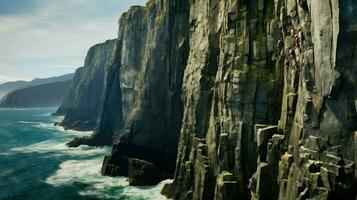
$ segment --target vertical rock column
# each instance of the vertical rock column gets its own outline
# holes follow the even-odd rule
[[[184,114],[174,184],[175,199],[233,199],[237,197],[245,199],[251,197],[248,188],[249,179],[256,170],[258,154],[255,128],[255,124],[276,125],[279,121],[283,79],[283,68],[280,63],[275,64],[275,45],[280,36],[277,20],[273,21],[274,9],[273,2],[267,1],[199,1],[191,2],[190,24],[191,28],[190,39],[191,48],[188,64],[185,71],[183,91],[184,107]]]
[[[330,199],[356,199],[356,178],[355,174],[356,164],[353,156],[355,151],[353,147],[356,118],[356,108],[354,104],[356,97],[356,60],[355,49],[357,40],[355,36],[357,33],[354,27],[357,23],[355,12],[357,8],[356,2],[350,1],[340,1],[336,0],[326,1],[303,1],[288,0],[275,2],[276,10],[280,12],[280,25],[284,35],[285,48],[294,47],[296,56],[293,60],[293,64],[285,70],[285,80],[281,119],[278,127],[284,132],[287,144],[287,152],[280,158],[278,182],[280,187],[279,199],[303,199],[307,198]],[[293,38],[302,29],[303,39],[299,45],[294,44]]]
[[[137,78],[142,64],[141,60],[144,50],[143,46],[145,46],[147,25],[145,18],[146,12],[145,8],[140,6],[132,6],[130,10],[123,14],[119,20],[119,25],[116,60],[114,64],[108,68],[106,76],[108,77],[106,83],[103,106],[97,129],[97,137],[99,138],[107,136],[116,137],[118,132],[122,129],[126,119],[130,118],[130,112],[133,110],[134,98],[138,93],[139,89]]]

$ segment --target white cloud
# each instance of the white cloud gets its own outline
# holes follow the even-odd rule
[[[31,24],[31,23],[25,19],[24,18],[14,17],[4,16],[6,17],[0,17],[0,24],[1,24],[0,28],[0,32],[3,33],[9,33],[13,31],[17,30],[20,28],[24,28],[32,25]]]
[[[41,1],[41,4],[30,12],[14,15],[0,15],[0,66],[11,66],[10,69],[2,70],[0,67],[0,74],[8,76],[29,76],[36,77],[50,75],[55,75],[62,69],[66,74],[73,63],[73,68],[83,65],[84,60],[88,49],[94,44],[104,42],[108,39],[112,39],[116,37],[118,27],[117,22],[120,14],[133,4],[144,4],[146,0],[47,0]],[[43,66],[48,64],[47,69]],[[36,68],[35,65],[42,66]],[[43,59],[43,63],[39,62]]]

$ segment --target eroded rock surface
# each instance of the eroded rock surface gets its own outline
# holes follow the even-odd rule
[[[73,80],[70,92],[63,102],[61,107],[57,110],[57,114],[65,115],[64,120],[59,124],[67,129],[72,129],[84,131],[93,130],[97,124],[98,114],[100,110],[104,87],[105,80],[104,79],[106,66],[112,65],[115,57],[116,40],[109,40],[104,43],[95,45],[89,49],[84,65],[84,66],[76,70]]]
[[[343,1],[285,0],[265,1],[259,0],[245,1],[241,0],[215,1],[198,0],[190,2],[190,54],[184,77],[183,93],[184,111],[174,184],[174,199],[356,199],[356,193],[356,106],[356,67],[357,22],[356,13],[357,5],[355,1]],[[300,29],[303,36],[298,43],[294,38],[296,34],[299,38]],[[280,38],[282,42],[282,48],[278,46]],[[289,47],[293,48],[294,53],[289,52]]]
[[[101,172],[106,175],[123,175],[128,176],[133,184],[137,184],[147,182],[144,175],[140,181],[140,176],[133,176],[133,168],[130,162],[134,159],[144,160],[156,167],[161,174],[152,183],[156,183],[174,172],[179,134],[181,126],[182,112],[181,92],[183,71],[187,61],[188,51],[188,1],[149,1],[145,7],[133,6],[128,12],[124,13],[119,22],[118,53],[118,61],[120,92],[122,108],[122,119],[110,130],[115,132],[115,139],[112,154],[106,157]],[[114,126],[102,119],[99,130]],[[103,110],[104,116],[112,112],[109,107]],[[109,102],[108,104],[114,104],[117,102]]]
[[[102,170],[103,175],[120,176],[128,176],[132,184],[154,184],[175,171],[174,180],[171,191],[174,199],[344,199],[356,199],[357,126],[357,91],[356,87],[357,55],[357,2],[352,0],[174,0],[150,0],[145,7],[134,6],[119,19],[119,34],[108,66],[103,71],[103,92],[97,112],[98,118],[94,136],[78,139],[74,143],[98,144],[104,138],[115,138],[112,153],[104,158]]]

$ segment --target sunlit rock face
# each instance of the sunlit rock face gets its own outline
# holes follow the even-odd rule
[[[275,0],[267,1],[258,0],[248,1],[239,0],[219,1],[198,0],[190,2],[190,54],[184,76],[183,92],[184,110],[174,184],[174,199],[356,199],[356,72],[357,68],[356,45],[357,39],[356,2],[352,1]],[[294,35],[302,36],[301,42],[294,42]],[[289,54],[289,47],[293,48],[295,56]],[[283,41],[279,48],[279,40]]]
[[[174,174],[173,199],[356,199],[357,130],[356,123],[357,92],[356,85],[357,57],[357,3],[352,0],[205,0],[150,0],[145,7],[134,6],[120,18],[118,39],[109,44],[105,65],[93,77],[99,76],[103,82],[98,93],[98,106],[91,118],[96,130],[91,137],[74,140],[70,145],[88,144],[93,145],[114,144],[111,154],[105,157],[101,174],[114,176],[121,175],[128,176],[132,185],[153,184]],[[73,88],[77,90],[81,82],[85,68],[78,70]],[[88,89],[72,93],[86,93]]]
[[[181,92],[184,69],[186,65],[188,53],[188,1],[167,1],[151,0],[145,7],[134,6],[127,12],[123,14],[119,21],[118,54],[119,81],[120,87],[122,110],[121,124],[117,126],[112,154],[105,158],[102,170],[103,174],[113,176],[122,175],[129,176],[132,184],[149,183],[153,184],[174,174],[175,163],[182,118],[182,109]],[[138,180],[147,176],[136,176],[137,173],[150,174],[154,171],[159,175],[154,181]],[[103,124],[99,129],[112,126]],[[140,170],[136,169],[134,165],[142,166]],[[109,109],[102,113],[111,113]],[[133,162],[134,157],[140,161]]]

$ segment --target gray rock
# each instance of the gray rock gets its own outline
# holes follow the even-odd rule
[[[76,70],[70,91],[68,95],[64,100],[57,112],[64,114],[66,118],[59,124],[66,129],[72,129],[84,131],[94,130],[97,124],[98,114],[100,112],[104,86],[105,67],[113,62],[115,58],[116,40],[109,40],[104,43],[95,45],[89,49],[84,66]],[[112,144],[109,140],[108,144]]]
[[[251,0],[208,0],[182,1],[152,0],[144,7],[134,6],[120,18],[115,58],[103,76],[105,90],[102,96],[97,128],[93,138],[104,138],[115,135],[113,151],[103,162],[102,174],[116,176],[132,176],[135,184],[148,175],[142,166],[149,166],[148,171],[173,174],[176,154],[176,169],[172,190],[174,199],[282,199],[356,199],[356,193],[356,86],[357,65],[356,42],[357,4],[352,0],[341,1],[335,0],[324,1],[310,0]],[[282,36],[287,57],[278,57],[273,44]],[[301,29],[305,36],[301,44],[295,44],[293,36]],[[287,50],[293,46],[296,56],[289,56]],[[290,64],[284,64],[285,58],[289,59]]]
[[[117,49],[116,65],[111,68],[115,74],[109,74],[113,82],[105,84],[109,88],[105,92],[104,106],[102,110],[97,129],[100,137],[111,134],[115,136],[114,146],[108,162],[113,165],[103,165],[103,175],[114,175],[106,172],[106,166],[116,165],[125,169],[123,175],[128,173],[126,157],[137,158],[154,164],[161,172],[173,175],[182,118],[182,110],[181,91],[183,79],[183,72],[187,63],[189,26],[188,21],[188,1],[150,1],[145,7],[139,6],[132,6],[130,10],[123,14],[119,21],[119,29]]]
[[[196,25],[190,36],[190,54],[184,76],[183,92],[184,114],[178,151],[176,171],[174,182],[174,199],[186,199],[179,194],[191,193],[193,199],[202,199],[202,191],[216,189],[204,199],[221,199],[225,193],[222,189],[222,173],[231,173],[236,186],[230,195],[245,199],[356,199],[356,192],[352,190],[356,185],[355,167],[356,163],[355,136],[356,124],[355,93],[356,82],[354,78],[348,78],[356,75],[355,49],[357,31],[352,28],[346,29],[356,25],[356,16],[350,12],[357,9],[357,5],[352,1],[343,2],[335,0],[330,1],[290,0],[259,1],[215,1],[210,4],[202,0],[190,2],[190,19],[196,19]],[[283,67],[284,58],[275,60],[274,44],[282,34],[286,51],[290,47],[295,47],[293,36],[298,33],[301,28],[305,37],[300,47],[295,49],[296,55],[291,66]],[[211,171],[208,179],[203,179],[195,169],[202,169],[202,164],[193,158],[197,153],[197,146],[193,140],[193,135],[203,139],[208,152],[207,166]],[[261,124],[279,125],[270,129]],[[194,175],[199,176],[198,180],[191,181]],[[239,12],[232,12],[237,4]],[[190,162],[190,167],[185,167],[186,162]],[[201,181],[211,181],[214,185]],[[263,9],[268,13],[260,13]]]

